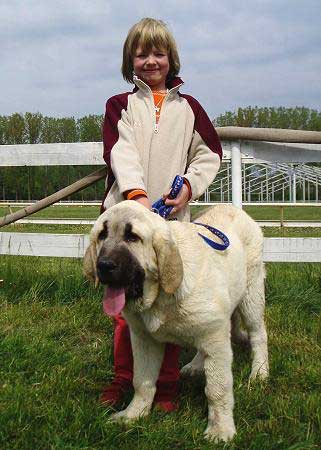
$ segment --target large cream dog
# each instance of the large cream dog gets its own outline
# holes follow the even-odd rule
[[[233,415],[233,395],[231,335],[231,321],[233,325],[232,337],[243,339],[246,334],[239,327],[242,320],[248,333],[253,355],[252,368],[250,378],[266,378],[268,374],[267,336],[264,321],[264,269],[262,261],[262,248],[263,240],[260,228],[246,213],[231,206],[224,205],[214,206],[198,218],[198,222],[207,223],[223,231],[230,239],[230,247],[224,251],[213,250],[198,234],[199,232],[217,241],[209,231],[195,224],[165,220],[134,201],[124,201],[109,209],[99,217],[91,232],[91,243],[85,254],[84,269],[87,276],[106,285],[104,297],[104,311],[113,316],[121,311],[129,324],[134,358],[134,397],[126,409],[113,415],[114,419],[131,420],[148,414],[152,406],[156,383],[164,354],[165,343],[169,342],[196,347],[197,353],[193,361],[183,368],[183,372],[191,374],[204,370],[206,379],[205,391],[208,402],[208,424],[205,432],[206,438],[228,440],[235,434]]]

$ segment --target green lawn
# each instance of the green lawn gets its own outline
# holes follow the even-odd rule
[[[89,225],[65,225],[43,224],[16,224],[14,225],[9,225],[1,228],[0,232],[16,232],[39,233],[49,233],[72,234],[88,234],[93,226]],[[282,229],[279,227],[263,227],[262,229],[265,237],[321,237],[321,227],[292,228],[286,228]]]
[[[49,233],[72,234],[88,234],[93,226],[89,225],[70,225],[48,224],[34,224],[31,223],[27,224],[11,224],[0,228],[0,232],[15,232],[38,233]]]
[[[284,213],[284,220],[317,220],[321,221],[321,203],[319,207],[312,206],[310,207],[294,206],[282,206]],[[256,220],[280,220],[281,211],[281,207],[277,206],[245,206],[244,209],[248,214]]]
[[[99,214],[99,207],[95,206],[52,206],[29,217],[48,218],[66,218],[95,219]],[[70,233],[81,234],[87,234],[92,227],[89,225],[52,225],[26,224],[22,225],[18,224],[13,224],[0,229],[0,231],[23,232],[59,233],[66,234]],[[275,237],[279,236],[288,237],[321,237],[321,228],[284,228],[286,229],[265,227],[263,230],[265,237]],[[284,207],[284,220],[321,220],[321,206],[319,207]],[[255,220],[280,220],[280,207],[265,206],[261,207],[254,207],[250,206],[244,208]],[[203,209],[208,207],[192,206],[192,217]],[[0,206],[0,216],[9,213],[9,209]],[[18,209],[13,207],[13,211]]]
[[[99,216],[100,212],[100,206],[65,206],[53,205],[51,206],[31,215],[30,218],[43,218],[50,219],[60,218],[91,219],[95,219]],[[12,208],[0,206],[0,217],[17,211],[22,208],[16,207]]]
[[[0,262],[0,359],[0,449],[5,450],[55,449],[90,450],[107,449],[158,450],[179,449],[290,450],[316,449],[321,447],[320,359],[321,323],[321,264],[268,264],[266,285],[267,303],[266,317],[269,340],[271,375],[267,384],[255,384],[249,389],[247,383],[250,370],[249,354],[238,346],[234,348],[234,367],[235,419],[238,433],[233,442],[227,445],[208,444],[203,438],[206,421],[206,403],[203,391],[204,383],[202,379],[183,380],[179,412],[167,415],[154,411],[151,416],[129,425],[114,424],[108,421],[111,411],[100,407],[97,401],[101,389],[112,378],[112,323],[102,312],[100,288],[96,290],[82,277],[81,260],[2,256]],[[183,351],[182,364],[191,356],[191,351]]]
[[[100,208],[97,206],[56,206],[54,205],[32,215],[31,217],[46,218],[83,218],[94,219],[98,217]],[[319,207],[309,207],[295,206],[297,207],[284,206],[284,220],[321,220],[321,203]],[[281,207],[277,206],[245,206],[244,208],[255,220],[279,220]],[[9,207],[0,207],[0,217],[10,213]],[[192,206],[192,214],[204,207],[200,206]],[[14,212],[20,208],[12,208],[11,211]]]

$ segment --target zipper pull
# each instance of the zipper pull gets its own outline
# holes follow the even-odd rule
[[[158,133],[158,123],[155,123],[154,128],[154,132],[157,133]]]

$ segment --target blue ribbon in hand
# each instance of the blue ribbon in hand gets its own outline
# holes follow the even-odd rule
[[[166,205],[163,199],[162,198],[158,200],[152,205],[152,211],[153,211],[158,214],[162,217],[166,219],[167,219],[173,209],[173,206]],[[170,192],[167,198],[171,199],[175,199],[179,193],[184,183],[184,179],[182,176],[178,175],[177,176],[176,175],[172,184]]]
[[[200,233],[198,233],[208,245],[217,250],[221,251],[226,249],[230,244],[229,240],[225,234],[219,230],[206,224],[198,223],[195,222],[196,225],[202,226],[206,228],[222,240],[223,244],[219,244],[205,236]],[[161,198],[155,202],[152,206],[152,211],[156,213],[165,219],[167,219],[173,209],[173,206],[169,206],[165,204],[164,200]],[[170,192],[167,198],[175,199],[179,193],[184,183],[184,178],[178,174],[174,179],[171,188]]]

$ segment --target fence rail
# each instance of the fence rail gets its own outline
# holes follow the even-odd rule
[[[58,257],[79,258],[83,257],[85,250],[89,243],[89,236],[81,234],[67,235],[61,234],[0,232],[0,254],[7,255],[54,257]],[[321,262],[321,238],[265,238],[263,257],[265,262]]]
[[[0,145],[0,167],[38,166],[101,165],[105,165],[102,155],[103,151],[102,143],[98,142],[83,142],[79,143],[26,144],[12,145]],[[290,162],[294,163],[317,162],[321,162],[321,144],[284,143],[276,142],[252,141],[222,141],[223,153],[223,160],[231,160],[232,148],[238,148],[241,153],[242,162],[262,162],[266,161],[277,162]]]

